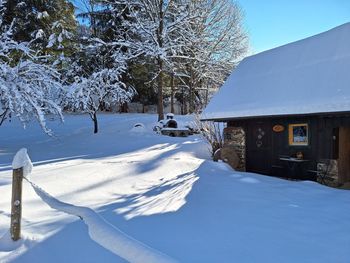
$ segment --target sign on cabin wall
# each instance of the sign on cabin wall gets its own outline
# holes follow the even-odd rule
[[[304,123],[300,124],[290,124],[288,125],[289,129],[289,145],[294,146],[304,146],[308,145],[308,125],[307,123]]]
[[[273,127],[273,131],[276,132],[283,132],[285,128],[284,127],[283,125],[274,125]]]

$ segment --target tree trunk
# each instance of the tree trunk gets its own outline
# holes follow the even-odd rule
[[[189,103],[189,112],[191,115],[194,111],[194,95],[193,78],[193,73],[191,65],[190,67],[190,72],[189,89],[190,94]]]
[[[163,66],[163,62],[160,58],[158,61],[159,70],[160,70],[158,77],[158,88],[157,86],[158,100],[157,108],[158,116],[158,121],[163,120],[164,118],[163,98],[163,74],[162,70]]]
[[[175,94],[174,85],[174,74],[171,74],[171,113],[175,114],[173,113],[175,113],[174,106],[174,92]]]
[[[128,103],[126,102],[122,102],[120,105],[119,109],[119,113],[127,113],[129,111],[128,108]]]
[[[157,90],[158,94],[158,103],[157,107],[158,115],[158,121],[162,120],[164,119],[163,98],[163,61],[162,59],[159,55],[157,59],[159,72],[158,79],[158,86]],[[162,48],[163,46],[163,41],[162,37],[164,28],[164,23],[163,18],[164,20],[164,15],[163,10],[164,0],[160,0],[159,5],[159,24],[157,34],[157,38],[159,47]]]
[[[205,91],[205,103],[204,107],[206,107],[208,104],[208,100],[209,92],[208,88],[209,90],[208,85]]]
[[[94,111],[92,119],[94,123],[94,134],[98,133],[98,126],[97,113],[95,112]]]
[[[193,101],[193,88],[191,82],[190,83],[190,92],[189,107],[189,113],[192,114],[194,110]]]
[[[0,114],[0,126],[2,125],[5,120],[6,120],[8,116],[9,108],[7,108],[3,111],[4,112]],[[11,114],[10,112],[9,116]]]
[[[184,115],[185,115],[185,98],[184,91],[184,87],[182,87],[182,95],[181,110],[181,114]]]

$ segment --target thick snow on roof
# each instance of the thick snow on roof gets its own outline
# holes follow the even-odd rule
[[[245,58],[232,73],[216,95],[212,99],[202,115],[202,119],[218,119],[260,116],[321,113],[350,111],[350,22],[320,34],[270,50]]]

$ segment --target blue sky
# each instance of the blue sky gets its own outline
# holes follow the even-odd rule
[[[327,30],[350,21],[350,0],[238,0],[244,12],[245,17],[244,22],[249,35],[252,52],[255,53],[259,52],[308,37]]]
[[[302,39],[330,29],[350,21],[350,0],[237,0],[244,12],[244,23],[249,35],[251,48],[251,53],[256,53]],[[80,7],[80,0],[70,0]]]

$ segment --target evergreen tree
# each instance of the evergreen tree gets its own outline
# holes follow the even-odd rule
[[[12,29],[13,39],[18,42],[26,42],[30,43],[31,48],[42,55],[56,55],[51,58],[56,59],[63,55],[70,55],[73,51],[73,39],[76,33],[77,24],[74,15],[74,6],[66,0],[28,0],[24,1],[20,0],[7,0],[4,5],[2,29],[8,27],[13,24]]]
[[[89,30],[85,30],[79,40],[80,45],[76,53],[72,56],[70,69],[67,73],[67,77],[66,82],[71,84],[68,93],[66,107],[72,109],[88,113],[94,124],[94,133],[98,133],[98,122],[97,115],[98,111],[104,110],[114,104],[122,104],[131,100],[135,93],[134,88],[127,84],[128,57],[128,53],[124,46],[112,43],[116,39],[115,35],[122,30],[116,23],[110,23],[112,13],[107,9],[99,9],[97,12],[94,5],[97,1],[88,1],[88,4],[93,5],[88,8],[87,12],[82,13],[78,16],[88,18],[90,21],[88,26]]]
[[[2,25],[3,13],[5,9],[2,1],[0,0],[0,98],[0,126],[6,120],[16,116],[24,125],[35,117],[44,131],[49,134],[52,134],[50,129],[46,126],[45,115],[50,114],[59,115],[62,120],[61,109],[57,102],[57,94],[62,90],[58,72],[51,67],[42,63],[42,57],[36,55],[36,52],[30,48],[26,42],[18,42],[13,39],[13,24],[7,27]]]

